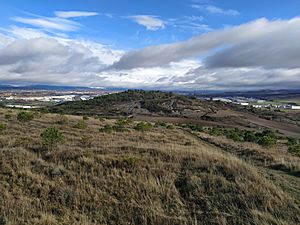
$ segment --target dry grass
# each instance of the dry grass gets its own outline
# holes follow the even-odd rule
[[[7,124],[7,130],[0,137],[0,224],[87,224],[205,224],[209,225],[230,224],[266,224],[291,225],[300,223],[300,211],[295,201],[286,193],[259,174],[255,168],[236,158],[218,151],[216,147],[197,140],[190,135],[178,129],[155,128],[149,132],[138,132],[133,129],[134,124],[129,125],[126,132],[108,134],[99,132],[99,128],[107,124],[115,124],[114,120],[101,121],[91,118],[85,121],[87,128],[79,129],[73,128],[82,118],[68,115],[68,121],[63,124],[58,124],[59,116],[48,114],[24,124],[17,122],[15,111],[10,119],[5,118],[6,110],[1,109],[0,122]],[[66,142],[53,151],[48,152],[41,149],[40,136],[42,130],[50,126],[57,126],[64,134]]]

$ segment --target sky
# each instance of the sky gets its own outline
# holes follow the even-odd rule
[[[254,0],[250,1],[230,0],[73,0],[0,0],[0,84],[36,84],[65,85],[109,88],[132,88],[174,90],[243,90],[266,89],[291,89],[300,87],[300,0]]]

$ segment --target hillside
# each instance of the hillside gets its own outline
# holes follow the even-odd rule
[[[63,116],[55,114],[24,113],[20,117],[20,111],[12,111],[1,109],[0,118],[1,124],[0,147],[0,224],[165,224],[205,224],[209,225],[230,224],[296,225],[300,223],[300,188],[298,157],[286,151],[282,146],[267,148],[251,143],[239,144],[221,136],[214,136],[189,125],[190,128],[162,123],[152,124],[135,121],[72,116]],[[49,141],[44,143],[41,135],[48,127],[56,127],[65,140],[50,148],[45,148],[44,144],[49,147]]]
[[[49,108],[50,112],[57,113],[63,113],[80,115],[83,114],[109,116],[120,116],[139,115],[162,116],[198,117],[206,113],[214,110],[223,106],[221,103],[210,103],[194,99],[168,92],[135,90],[129,90],[124,92],[100,96],[90,100],[86,101],[68,102]]]
[[[190,97],[167,92],[153,91],[149,91],[129,90],[129,91],[108,95],[100,96],[87,101],[68,102],[48,108],[51,113],[60,113],[78,115],[96,115],[108,118],[131,117],[136,120],[145,120],[155,122],[188,123],[195,123],[204,126],[220,126],[231,127],[242,129],[254,130],[271,129],[280,133],[285,136],[290,136],[300,138],[300,112],[294,112],[267,110],[251,109],[229,103],[201,100]]]

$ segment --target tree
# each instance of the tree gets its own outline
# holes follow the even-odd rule
[[[64,139],[64,137],[62,133],[58,128],[54,127],[49,127],[43,131],[41,135],[43,147],[44,147],[48,150],[53,150],[59,143],[63,143]]]

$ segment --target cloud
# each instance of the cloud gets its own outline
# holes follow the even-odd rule
[[[238,10],[228,9],[228,10],[217,7],[213,5],[205,5],[193,4],[192,7],[199,10],[208,12],[208,13],[220,15],[232,16],[236,16],[240,15],[240,12],[236,11]]]
[[[5,81],[9,80],[13,82],[37,82],[57,84],[84,85],[89,86],[89,84],[96,81],[101,83],[101,79],[96,75],[109,65],[113,63],[120,58],[122,51],[115,51],[97,43],[81,40],[76,40],[60,38],[40,37],[41,38],[26,39],[17,39],[12,41],[3,48],[0,48],[0,81]]]
[[[189,40],[172,44],[153,46],[141,50],[128,52],[118,62],[113,65],[113,68],[120,69],[128,69],[140,67],[149,67],[160,66],[187,58],[202,57],[208,67],[246,67],[251,66],[279,68],[283,67],[290,68],[300,67],[300,61],[298,60],[300,56],[300,43],[298,39],[300,32],[298,28],[300,25],[300,18],[296,18],[289,20],[278,20],[270,21],[263,18],[238,26],[206,33],[206,34],[194,37]]]
[[[12,19],[17,22],[37,27],[44,29],[56,30],[63,31],[78,31],[81,25],[79,23],[69,20],[66,19],[53,17],[53,18],[47,17],[33,18],[17,17],[13,17]]]
[[[147,15],[137,15],[133,16],[127,17],[140,25],[144,26],[148,29],[147,30],[157,31],[155,30],[164,29],[165,27],[165,22],[158,17],[159,16]]]
[[[79,11],[57,11],[56,10],[55,15],[60,18],[64,18],[68,19],[68,18],[85,17],[95,16],[100,15],[96,12],[93,12]]]
[[[237,26],[208,32],[202,35],[196,36],[186,41],[163,45],[151,46],[144,49],[127,52],[91,41],[54,35],[43,28],[20,27],[14,26],[4,29],[0,29],[0,81],[40,83],[102,87],[116,87],[172,90],[177,89],[237,90],[293,88],[300,88],[300,43],[297,39],[300,35],[300,17],[288,20],[274,20],[260,19]]]

